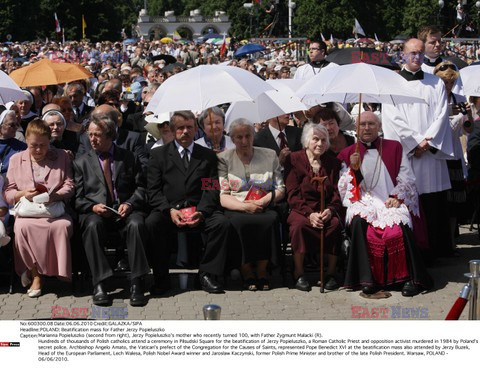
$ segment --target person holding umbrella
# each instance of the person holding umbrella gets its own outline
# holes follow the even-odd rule
[[[287,156],[285,167],[285,182],[288,201],[291,211],[288,217],[290,236],[293,252],[295,288],[302,291],[310,291],[311,287],[304,273],[303,262],[306,251],[314,252],[314,248],[321,244],[321,237],[325,237],[324,247],[324,253],[328,254],[327,283],[323,286],[328,290],[336,290],[339,286],[334,276],[336,266],[338,245],[340,240],[341,223],[339,219],[343,212],[340,197],[337,186],[341,164],[337,158],[326,153],[329,147],[329,134],[327,129],[321,125],[310,123],[304,127],[301,140],[304,150],[294,152]],[[312,178],[326,177],[322,188],[316,184],[312,183]],[[321,191],[324,191],[325,209],[321,209]]]
[[[327,54],[327,46],[325,42],[321,41],[311,41],[309,47],[309,55],[310,63],[304,65],[299,67],[296,71],[294,75],[294,79],[309,79],[319,73],[323,68],[337,66],[335,63],[331,63],[325,59]]]
[[[400,143],[396,141],[379,138],[381,124],[379,118],[372,112],[363,112],[360,117],[358,143],[342,150],[338,157],[343,163],[338,188],[343,204],[346,208],[346,223],[349,227],[352,242],[345,279],[344,286],[353,289],[360,287],[365,295],[372,295],[387,286],[398,283],[403,283],[402,296],[413,296],[432,287],[433,283],[425,268],[413,238],[411,213],[418,216],[419,212],[418,198],[413,171]]]
[[[235,147],[230,137],[224,134],[225,115],[221,109],[217,107],[213,107],[205,110],[201,113],[198,119],[200,126],[204,128],[205,136],[198,139],[194,142],[200,145],[211,149],[218,153]]]

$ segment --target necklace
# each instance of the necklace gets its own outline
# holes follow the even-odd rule
[[[381,172],[381,167],[380,162],[382,159],[383,144],[383,140],[379,137],[380,143],[380,148],[377,159],[375,165],[374,170],[371,181],[370,180],[370,185],[368,188],[365,184],[367,194],[370,195],[371,192],[378,184]],[[363,172],[362,170],[362,174],[365,179],[365,176]],[[378,169],[378,174],[377,171],[377,167]]]

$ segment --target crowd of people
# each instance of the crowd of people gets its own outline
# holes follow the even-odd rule
[[[186,67],[218,62],[219,50],[208,45],[189,45],[140,42],[136,45],[72,43],[61,50],[57,44],[33,43],[7,46],[0,57],[1,68],[8,72],[38,58],[58,58],[83,63],[93,72],[94,77],[61,85],[25,88],[25,98],[4,105],[0,118],[0,170],[5,183],[0,211],[7,229],[0,231],[6,242],[14,235],[15,269],[30,298],[40,297],[47,275],[71,281],[73,267],[83,253],[93,281],[93,303],[104,306],[111,302],[106,283],[114,271],[103,249],[116,233],[127,247],[127,262],[119,257],[117,267],[130,270],[130,305],[141,306],[147,304],[145,277],[153,270],[152,296],[165,294],[171,287],[169,271],[171,249],[189,234],[201,235],[202,245],[198,263],[200,288],[210,293],[223,293],[223,276],[228,270],[239,269],[246,291],[270,290],[269,271],[282,264],[281,237],[289,237],[293,254],[293,286],[300,291],[310,291],[312,281],[305,272],[305,262],[316,264],[321,239],[328,263],[322,288],[333,291],[341,287],[361,289],[364,296],[377,296],[383,289],[399,285],[404,296],[413,296],[434,286],[425,266],[435,264],[437,258],[455,256],[455,232],[460,221],[465,219],[466,177],[480,169],[473,154],[478,147],[477,101],[468,104],[455,88],[459,73],[455,64],[442,58],[441,32],[435,27],[425,27],[403,44],[401,74],[429,104],[363,105],[357,124],[352,107],[333,102],[254,123],[240,117],[231,122],[226,133],[224,111],[218,106],[202,112],[178,111],[155,116],[146,107],[163,82]],[[309,63],[298,64],[296,46],[276,49],[270,58],[232,60],[231,64],[255,73],[261,78],[309,79],[335,64],[327,61],[328,47],[324,41],[308,42]],[[343,261],[346,265],[344,277],[337,270]],[[178,63],[169,60],[159,55],[174,55]],[[462,142],[468,136],[468,156]],[[388,51],[400,51],[395,43]],[[351,247],[340,248],[345,240]],[[122,249],[121,242],[112,246]]]

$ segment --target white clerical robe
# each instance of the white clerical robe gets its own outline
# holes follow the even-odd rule
[[[416,186],[419,194],[438,192],[446,190],[451,188],[446,159],[453,159],[452,135],[449,120],[447,98],[443,81],[435,75],[424,73],[424,79],[411,81],[408,82],[416,92],[426,100],[427,104],[420,103],[400,104],[394,105],[386,104],[382,105],[382,128],[385,138],[399,141],[402,145],[404,151],[410,158],[411,165],[416,178]],[[429,142],[430,146],[438,150],[434,155],[431,151],[424,152],[420,158],[413,157],[415,147],[427,137],[433,137]]]
[[[338,64],[330,62],[328,65],[322,68],[319,67],[315,67],[308,63],[301,66],[297,69],[293,77],[293,79],[299,79],[306,80],[310,79],[320,72],[321,70],[338,66]]]
[[[365,152],[361,165],[361,171],[363,178],[360,184],[360,199],[355,201],[353,188],[354,184],[352,169],[343,162],[338,187],[343,204],[346,209],[346,224],[350,224],[354,216],[360,216],[375,228],[385,229],[387,226],[391,227],[402,223],[412,228],[410,212],[417,216],[419,215],[418,196],[415,186],[415,178],[406,155],[402,154],[402,159],[395,186],[389,173],[384,163],[379,156],[379,152],[375,149],[370,149]],[[390,196],[394,196],[402,202],[398,208],[386,208],[385,203]]]

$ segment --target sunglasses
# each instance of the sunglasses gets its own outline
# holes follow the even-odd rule
[[[457,71],[457,67],[453,64],[445,64],[443,65],[438,68],[438,71],[446,71],[448,69],[453,69],[451,70]]]

